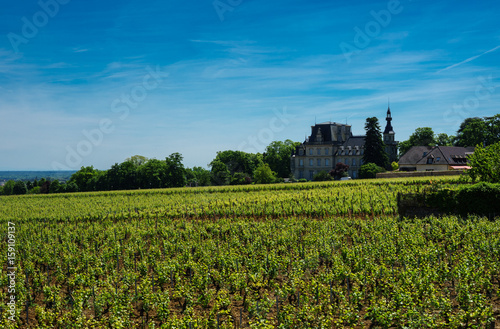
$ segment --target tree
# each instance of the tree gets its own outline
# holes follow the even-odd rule
[[[454,143],[457,146],[474,146],[480,144],[491,145],[500,141],[500,114],[497,114],[492,117],[487,117],[481,118],[477,117],[464,119],[458,130]]]
[[[441,146],[453,146],[455,137],[456,136],[448,135],[445,133],[440,133],[435,136],[435,141],[436,145]]]
[[[73,182],[68,182],[64,187],[64,192],[68,193],[77,192],[78,192],[78,186]]]
[[[226,150],[227,151],[217,152],[216,159],[221,161],[225,163],[232,176],[235,172],[251,173],[263,162],[262,155],[260,154],[247,153],[242,151],[238,151]]]
[[[210,164],[211,168],[211,178],[212,184],[217,185],[226,185],[229,183],[231,175],[229,169],[228,169],[226,164],[219,160],[214,159]]]
[[[360,178],[376,178],[376,174],[378,173],[385,172],[385,169],[373,163],[368,163],[361,166],[359,174]]]
[[[486,143],[488,136],[488,128],[486,123],[483,119],[478,117],[468,118],[464,120],[457,131],[457,135],[454,141],[454,145],[463,147],[470,146],[474,146],[480,144]]]
[[[114,190],[126,190],[138,188],[137,175],[137,168],[134,162],[126,161],[120,164],[116,163],[106,172],[106,179],[109,185],[108,184],[109,189]]]
[[[175,152],[168,156],[165,161],[166,163],[166,187],[182,187],[186,185],[186,171],[182,162],[183,158],[180,153]]]
[[[366,119],[365,128],[366,132],[365,141],[363,160],[364,163],[374,163],[379,166],[385,168],[389,168],[389,159],[387,154],[385,151],[385,145],[382,138],[382,135],[378,121],[377,117],[371,117]]]
[[[93,176],[97,174],[98,171],[92,166],[83,167],[83,165],[80,170],[73,174],[72,175],[69,181],[75,183],[78,187],[79,191],[92,191],[93,189],[92,184],[92,180]],[[39,181],[42,182],[43,179]]]
[[[137,170],[137,177],[138,183],[140,188],[160,188],[166,186],[166,179],[167,165],[165,161],[155,159],[151,159],[139,166]]]
[[[263,163],[262,156],[261,154],[255,154],[238,151],[227,150],[225,151],[218,151],[214,160],[209,165],[212,169],[212,180],[215,185],[225,185],[230,183],[233,176],[237,173],[243,173],[247,175],[254,172],[259,165]],[[226,170],[229,172],[228,176],[226,178]],[[221,162],[224,166],[220,165]]]
[[[414,133],[410,136],[410,141],[411,141],[413,145],[411,146],[432,146],[436,144],[436,143],[433,130],[429,127],[420,127],[422,128],[417,128]]]
[[[16,181],[13,187],[13,189],[12,191],[14,195],[22,195],[26,194],[28,190],[27,189],[26,184],[22,181]]]
[[[144,164],[148,161],[148,158],[145,157],[140,155],[135,155],[131,157],[124,160],[132,163],[137,167],[138,167]]]
[[[50,189],[51,181],[47,180],[45,180],[41,185],[39,190],[40,194],[48,194]],[[41,181],[42,183],[42,180]]]
[[[495,116],[491,117],[485,117],[485,120],[488,127],[487,145],[496,144],[494,143],[500,142],[500,114],[496,114]]]
[[[30,190],[29,189],[28,194],[40,194],[40,186],[35,186]]]
[[[28,191],[32,189],[34,186],[32,182],[31,181],[27,181],[26,184],[26,188],[27,186]]]
[[[187,184],[191,186],[209,186],[211,182],[211,175],[210,171],[201,167],[194,167],[192,168],[187,168],[186,170],[186,174]]]
[[[57,180],[52,181],[49,188],[49,193],[59,193],[63,191],[63,187],[59,181],[59,180],[55,179]]]
[[[254,173],[253,172],[255,182],[259,184],[268,184],[274,182],[276,179],[276,172],[272,171],[268,163],[264,163],[258,166]]]
[[[89,190],[94,191],[100,191],[109,190],[109,184],[108,180],[107,171],[96,170],[96,171],[89,181]]]
[[[338,162],[335,167],[335,169],[331,170],[329,174],[335,179],[338,180],[342,177],[347,177],[348,175],[348,173],[349,165],[347,165],[341,162]]]
[[[281,141],[274,141],[269,144],[266,148],[265,152],[263,156],[263,161],[269,164],[270,168],[277,173],[278,177],[283,177],[281,178],[289,177],[291,173],[290,160],[291,155],[294,150],[300,143],[288,139],[283,142]]]
[[[432,128],[428,127],[422,127],[416,129],[414,133],[411,135],[407,141],[400,142],[398,145],[399,150],[399,154],[402,155],[406,153],[411,147],[416,146],[432,146],[436,145],[436,142]]]
[[[486,147],[484,147],[480,144],[477,145],[473,154],[469,158],[469,163],[471,167],[467,172],[473,181],[479,180],[481,181],[493,183],[500,183],[500,141],[494,144]]]
[[[8,180],[3,187],[3,194],[6,195],[11,195],[13,194],[14,184],[15,186],[15,181],[13,180]]]

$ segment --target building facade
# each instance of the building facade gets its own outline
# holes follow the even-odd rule
[[[357,178],[361,166],[364,153],[365,135],[356,136],[352,134],[350,125],[333,122],[325,122],[311,126],[311,135],[300,145],[295,150],[291,157],[291,171],[295,178],[299,179],[304,178],[311,181],[315,175],[322,171],[330,172],[335,167],[337,163],[341,162],[349,166],[348,173],[350,177]],[[386,151],[391,162],[396,160],[397,156],[397,141],[395,141],[395,134],[391,124],[392,118],[390,109],[388,109],[386,119],[387,123],[384,131],[383,138],[386,145]]]
[[[438,171],[461,170],[470,169],[468,162],[469,155],[473,154],[475,147],[462,147],[440,146],[414,146],[403,155],[401,157],[399,161],[399,167],[400,171]]]

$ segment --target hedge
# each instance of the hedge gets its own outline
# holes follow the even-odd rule
[[[500,215],[500,184],[497,184],[481,182],[473,185],[463,187],[458,190],[453,190],[445,189],[429,193],[426,194],[426,204],[430,207],[436,208],[444,212],[457,213],[461,215],[474,214],[489,216],[495,214]]]

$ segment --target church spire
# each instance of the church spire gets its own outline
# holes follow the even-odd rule
[[[392,117],[390,108],[390,104],[388,103],[387,117],[386,118],[387,123],[384,132],[384,134],[387,134],[391,132],[394,132],[393,129],[391,122],[392,121]]]
[[[397,159],[397,146],[398,142],[396,141],[395,140],[395,133],[391,123],[392,119],[391,111],[390,107],[390,103],[388,101],[388,106],[386,119],[387,123],[383,134],[384,136],[385,150],[389,157],[390,162],[396,161]]]

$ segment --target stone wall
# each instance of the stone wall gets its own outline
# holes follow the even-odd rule
[[[460,175],[464,173],[464,170],[454,170],[450,171],[421,171],[405,172],[401,171],[394,172],[378,173],[376,174],[376,178],[387,178],[410,177],[414,177],[437,176],[451,176]]]

